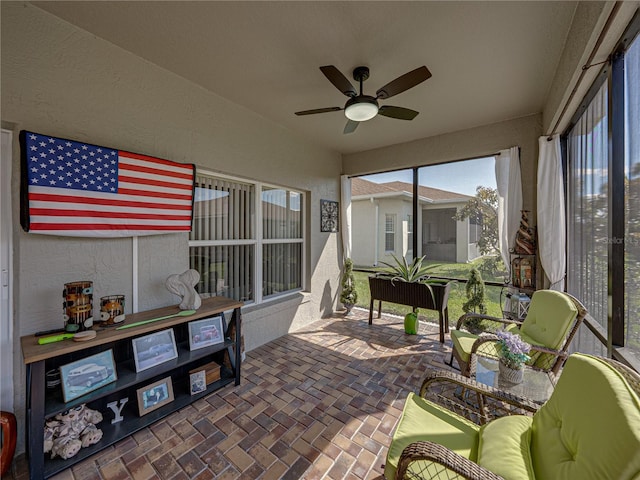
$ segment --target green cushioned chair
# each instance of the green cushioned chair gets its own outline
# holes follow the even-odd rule
[[[532,404],[476,382],[460,375],[443,372],[433,374],[425,382],[419,395],[409,394],[388,451],[384,474],[386,480],[401,479],[452,478],[526,480],[640,480],[640,375],[616,361],[583,354],[573,354],[568,359],[551,398],[542,406],[531,409]],[[520,407],[533,415],[506,415],[483,422],[484,416],[477,412],[474,422],[451,410],[456,403],[456,399],[468,405],[473,398],[480,405],[487,405],[490,399]],[[452,400],[443,395],[445,382],[454,385]],[[440,396],[432,397],[429,390],[440,391]]]
[[[523,340],[532,345],[530,365],[541,370],[557,373],[566,357],[568,348],[587,312],[584,306],[575,298],[569,294],[550,290],[538,290],[533,294],[527,314],[523,322],[472,313],[465,314],[459,319],[456,329],[450,332],[453,345],[450,363],[456,359],[463,375],[473,376],[474,355],[497,356],[496,344],[497,338],[491,331],[471,333],[469,326],[478,324],[493,327],[493,331],[501,327],[519,335]]]

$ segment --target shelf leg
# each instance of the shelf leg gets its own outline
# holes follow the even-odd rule
[[[241,325],[242,321],[241,314],[241,310],[239,307],[234,309],[232,316],[231,323],[235,324],[235,384],[236,386],[240,385],[241,375],[241,354],[242,356],[241,347],[241,337]]]
[[[44,452],[43,454],[44,442],[43,435],[45,412],[45,361],[40,361],[27,365],[27,410],[26,420],[27,424],[26,433],[27,437],[25,442],[28,446],[27,453],[29,461],[30,480],[41,480],[44,476]]]

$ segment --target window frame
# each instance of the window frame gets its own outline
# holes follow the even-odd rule
[[[391,253],[395,254],[396,250],[396,246],[397,214],[385,213],[385,231],[384,229],[385,236],[384,241],[385,239],[385,253],[387,254]],[[388,250],[387,245],[387,240],[389,234],[393,241],[393,248]],[[391,220],[392,231],[387,229],[389,224],[388,219],[392,219]]]
[[[608,356],[623,361],[640,370],[640,364],[634,359],[638,354],[625,347],[625,244],[625,164],[625,78],[624,67],[625,53],[632,43],[640,40],[640,11],[638,11],[614,48],[608,62],[602,68],[561,136],[563,169],[565,186],[565,195],[569,199],[568,182],[569,171],[568,154],[568,136],[605,81],[608,82],[608,183],[607,188],[608,210],[607,293],[608,297],[606,330],[589,314],[585,319],[585,324],[598,340],[606,346]],[[571,275],[567,270],[567,288],[571,283]]]
[[[253,234],[252,238],[242,239],[214,240],[188,240],[188,247],[230,246],[252,245],[254,249],[253,262],[254,279],[252,279],[253,299],[246,304],[262,304],[306,290],[307,286],[307,276],[306,272],[308,239],[307,238],[307,194],[303,191],[285,186],[266,182],[254,181],[239,177],[220,173],[204,169],[196,168],[196,183],[199,176],[204,176],[241,183],[253,186],[254,190],[254,214],[251,220]],[[301,243],[300,288],[289,290],[285,292],[264,296],[263,291],[263,246],[269,244],[279,244]],[[293,192],[301,196],[300,205],[301,238],[286,238],[264,239],[263,233],[262,193],[264,188],[285,190],[289,194]]]

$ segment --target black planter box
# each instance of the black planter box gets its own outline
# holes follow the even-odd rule
[[[410,283],[398,280],[392,281],[389,277],[375,276],[369,276],[369,282],[371,298],[370,303],[369,324],[372,325],[374,301],[378,300],[378,318],[380,318],[382,301],[410,306],[415,309],[420,308],[439,311],[440,342],[444,344],[444,333],[449,331],[448,320],[448,298],[452,282],[431,280],[428,284],[418,282]]]

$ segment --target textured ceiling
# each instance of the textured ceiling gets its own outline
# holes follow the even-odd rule
[[[577,2],[269,2],[57,2],[33,2],[40,8],[296,132],[329,149],[347,154],[541,112],[555,73]],[[372,75],[364,84],[365,94],[372,94],[383,85],[410,70],[425,64],[434,75],[429,80],[380,104],[407,107],[421,112],[412,122],[378,116],[361,124],[354,134],[342,135],[346,120],[342,111],[299,117],[294,115],[294,111],[344,105],[347,98],[334,88],[317,67],[333,64],[351,80],[354,67],[361,65],[369,66]]]

